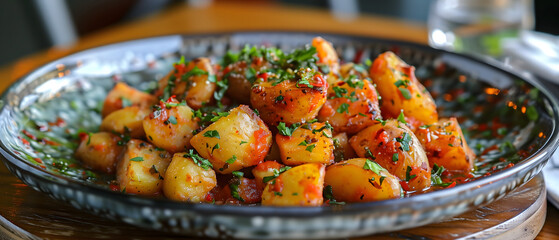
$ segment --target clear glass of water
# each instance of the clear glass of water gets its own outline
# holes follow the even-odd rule
[[[488,55],[496,58],[502,54],[501,44],[502,40],[506,38],[517,37],[520,31],[526,29],[532,29],[534,24],[533,4],[533,0],[435,0],[432,4],[428,20],[429,36],[429,44],[433,47],[453,51],[478,55]]]

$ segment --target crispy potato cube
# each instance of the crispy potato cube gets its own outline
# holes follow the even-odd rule
[[[77,159],[81,160],[85,167],[111,174],[115,172],[116,168],[116,164],[122,151],[125,150],[123,146],[117,145],[120,140],[118,136],[105,132],[98,132],[100,133],[85,134],[81,134],[81,141],[78,148],[76,150],[75,155]]]
[[[150,110],[146,108],[141,108],[137,106],[130,106],[115,111],[106,116],[102,121],[100,126],[100,130],[103,131],[124,134],[129,134],[133,138],[141,138],[145,137],[145,134],[142,122],[145,117],[150,114]]]
[[[336,162],[340,162],[340,161],[349,159],[357,157],[357,156],[351,145],[349,144],[349,140],[346,133],[339,133],[333,137],[334,149],[334,157]]]
[[[219,173],[227,174],[245,167],[253,166],[263,161],[269,150],[272,144],[272,134],[268,128],[260,118],[247,105],[242,105],[231,110],[227,116],[222,117],[218,120],[190,139],[191,144],[201,156],[208,159]]]
[[[291,136],[286,136],[279,134],[276,135],[276,141],[280,150],[282,162],[287,165],[298,165],[306,163],[316,163],[329,164],[333,163],[334,157],[333,151],[334,149],[331,130],[323,123],[316,122],[311,124],[305,124],[293,131]]]
[[[227,95],[243,104],[250,104],[250,94],[253,83],[264,75],[259,74],[261,71],[265,73],[267,69],[274,68],[264,57],[254,57],[248,64],[246,61],[242,60],[230,64],[223,69],[223,78],[227,80],[229,84],[227,91]],[[269,57],[277,58],[272,50]],[[247,79],[247,76],[251,76],[251,79]],[[241,55],[246,51],[244,48]]]
[[[323,122],[328,121],[334,128],[334,132],[346,132],[350,134],[354,134],[367,127],[375,123],[377,118],[382,118],[377,93],[373,85],[368,80],[350,79],[348,82],[338,81],[328,89],[328,99],[318,114],[318,119]]]
[[[125,83],[119,81],[114,87],[108,94],[104,101],[102,112],[101,112],[103,117],[107,116],[111,113],[122,108],[130,106],[138,106],[141,108],[145,108],[150,106],[156,103],[157,99],[153,96],[147,93],[138,90],[129,86]]]
[[[210,60],[207,58],[198,58],[186,63],[178,63],[174,64],[174,69],[169,72],[166,76],[159,80],[159,87],[155,95],[159,97],[169,97],[175,95],[178,100],[186,100],[188,106],[196,110],[200,108],[205,103],[209,103],[212,99],[216,89],[215,76],[215,72]]]
[[[261,202],[262,189],[258,187],[255,179],[251,179],[243,177],[234,177],[219,193],[216,197],[216,201],[222,202],[226,204],[233,204],[237,205],[246,204],[255,204]]]
[[[365,158],[357,158],[337,163],[326,168],[325,179],[325,186],[332,186],[333,197],[338,201],[349,202],[361,202],[376,201],[399,198],[402,190],[398,179],[376,163]],[[372,169],[365,169],[368,160],[368,164],[373,165]]]
[[[121,191],[128,193],[142,195],[159,195],[162,187],[165,174],[165,172],[171,160],[171,154],[170,154],[164,150],[160,150],[148,143],[140,140],[132,139],[126,144],[126,148],[117,166],[117,181],[120,187]]]
[[[350,143],[359,157],[373,159],[384,168],[397,177],[402,180],[403,189],[407,191],[411,190],[416,191],[430,187],[431,183],[431,171],[428,160],[420,142],[410,129],[404,124],[392,119],[382,123],[378,123],[367,128],[355,135],[350,139]]]
[[[309,121],[313,119],[317,116],[319,110],[326,101],[326,97],[328,85],[320,73],[306,72],[308,70],[300,70],[298,74],[312,74],[309,81],[309,85],[305,84],[298,84],[294,81],[287,80],[277,84],[273,81],[265,81],[257,83],[253,86],[251,93],[251,103],[253,107],[258,110],[263,121],[272,126],[276,126],[279,122],[283,122],[290,125],[290,124]]]
[[[204,201],[207,194],[217,185],[217,181],[215,171],[210,168],[205,169],[195,163],[193,159],[187,156],[186,153],[175,153],[165,173],[163,184],[163,193],[167,198],[178,201],[199,202]]]
[[[412,130],[422,125],[431,124],[438,121],[438,114],[436,110],[436,106],[430,94],[425,88],[417,79],[414,74],[415,70],[414,66],[409,66],[392,52],[385,52],[377,57],[370,68],[370,75],[381,97],[381,110],[384,118],[396,118],[402,110]]]
[[[264,161],[252,169],[252,174],[254,175],[256,182],[256,183],[260,190],[264,189],[265,185],[264,181],[263,181],[265,177],[273,176],[275,171],[273,170],[278,171],[285,166],[275,161]]]
[[[151,143],[172,153],[180,152],[183,151],[190,146],[190,142],[189,142],[193,135],[193,131],[198,128],[198,122],[193,117],[192,109],[185,104],[172,99],[171,101],[165,102],[160,102],[160,104],[154,107],[154,111],[143,119],[143,127],[147,138]]]
[[[475,155],[466,142],[459,124],[455,118],[448,119],[441,119],[436,123],[429,126],[419,128],[415,133],[424,148],[432,168],[434,164],[445,167],[448,170],[454,171],[471,172],[473,169]]]
[[[294,167],[282,173],[276,178],[268,182],[262,194],[262,205],[283,206],[320,206],[323,202],[323,196],[322,196],[324,184],[325,166],[319,163],[308,163]]]

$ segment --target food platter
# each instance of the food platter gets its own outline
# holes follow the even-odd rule
[[[356,236],[408,228],[441,220],[471,210],[500,198],[529,180],[540,171],[557,146],[558,136],[555,126],[559,119],[556,101],[538,83],[495,63],[485,63],[463,56],[408,43],[362,37],[324,34],[263,32],[248,32],[205,35],[169,36],[125,42],[84,51],[50,63],[34,71],[14,84],[3,95],[3,108],[0,114],[1,152],[9,169],[27,184],[77,208],[132,224],[158,230],[196,236],[250,238],[328,238]],[[501,97],[490,101],[462,101],[454,105],[445,105],[441,115],[452,114],[465,117],[475,113],[474,107],[482,107],[487,112],[499,113],[499,109],[513,108],[508,104],[519,100],[518,109],[519,115],[507,115],[510,131],[502,136],[485,136],[473,127],[478,122],[464,123],[466,127],[473,129],[471,139],[480,138],[472,145],[491,146],[505,146],[502,151],[486,152],[487,162],[478,164],[478,171],[487,175],[452,188],[399,199],[339,206],[302,207],[226,206],[206,204],[189,204],[122,194],[88,180],[83,173],[90,174],[66,161],[52,162],[48,160],[69,156],[59,147],[48,147],[48,141],[31,142],[23,131],[30,118],[44,117],[45,122],[55,122],[58,115],[69,125],[78,124],[82,127],[91,126],[98,116],[77,114],[73,105],[95,108],[95,97],[103,97],[103,89],[118,80],[127,81],[140,86],[166,72],[168,63],[175,61],[179,53],[188,57],[224,55],[227,50],[239,50],[244,44],[269,45],[287,49],[306,44],[318,34],[332,41],[342,59],[352,60],[359,56],[373,57],[387,50],[392,50],[409,63],[416,66],[419,79],[434,81],[431,91],[439,91],[436,101],[443,102],[453,88],[460,85],[459,76],[464,75],[473,80],[462,86],[469,98],[474,99],[478,96],[495,95]],[[74,101],[60,101],[69,94]],[[444,72],[438,77],[430,74],[438,71]],[[43,103],[57,107],[41,108]],[[529,111],[533,117],[521,117]],[[60,145],[72,142],[61,140]],[[486,116],[478,116],[480,121]],[[513,160],[514,166],[508,165]]]

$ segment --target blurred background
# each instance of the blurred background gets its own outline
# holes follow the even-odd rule
[[[0,66],[8,64],[28,55],[48,49],[53,46],[70,46],[80,38],[113,26],[142,18],[181,5],[188,5],[194,7],[203,7],[216,2],[232,2],[225,0],[121,0],[116,1],[112,0],[8,0],[0,2],[0,30],[3,34],[0,38]],[[264,2],[305,9],[313,8],[326,10],[342,17],[359,14],[385,16],[423,24],[427,23],[429,10],[433,0],[394,0],[390,1],[372,0],[289,0],[243,1],[235,0],[239,4],[254,4]],[[535,16],[535,30],[558,35],[559,31],[559,0],[534,0],[533,5]]]

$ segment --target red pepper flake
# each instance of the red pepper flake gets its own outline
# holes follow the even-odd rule
[[[38,163],[42,164],[44,162],[39,158],[34,158],[34,160]]]
[[[119,185],[115,184],[110,184],[109,186],[111,191],[115,191],[116,192],[120,191],[120,189]]]
[[[42,139],[41,141],[46,144],[53,146],[57,146],[61,144],[58,143],[47,139]]]
[[[453,182],[453,183],[446,187],[446,189],[455,187],[456,186],[456,182]]]
[[[403,180],[401,180],[400,183],[401,186],[404,191],[410,191],[410,188],[407,182]]]
[[[18,137],[22,142],[24,145],[30,145],[30,144],[27,140],[23,138],[18,136]]]
[[[46,166],[44,165],[40,165],[41,168],[46,169]]]
[[[205,197],[205,201],[208,202],[213,202],[214,200],[214,198],[211,193],[207,193]]]

